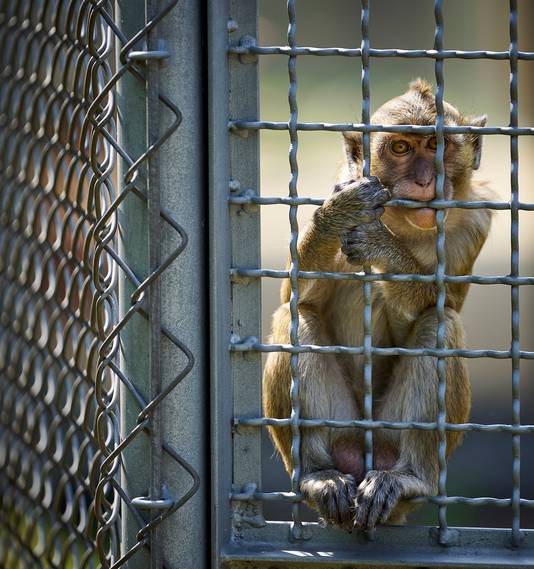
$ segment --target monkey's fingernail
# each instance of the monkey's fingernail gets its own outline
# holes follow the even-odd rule
[[[372,527],[368,527],[366,531],[366,538],[370,541],[374,541],[376,537],[376,529],[373,525]]]
[[[378,199],[383,202],[389,201],[391,198],[391,194],[386,188],[382,189],[378,196]]]

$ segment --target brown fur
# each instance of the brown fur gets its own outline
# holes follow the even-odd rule
[[[437,263],[435,249],[436,229],[419,229],[420,219],[433,221],[431,210],[426,214],[386,206],[390,196],[426,200],[435,197],[434,156],[429,148],[431,137],[377,133],[371,136],[371,179],[362,178],[361,134],[345,133],[347,160],[340,173],[333,195],[319,208],[299,240],[298,249],[301,271],[352,271],[367,265],[377,272],[433,274]],[[374,430],[374,470],[363,473],[362,431],[358,429],[303,428],[301,449],[302,471],[301,490],[326,524],[371,528],[377,523],[403,521],[408,507],[403,498],[437,493],[438,463],[438,433],[418,430]],[[301,344],[363,346],[362,284],[354,281],[310,280],[299,280],[299,340]],[[437,416],[437,385],[436,357],[373,357],[374,418],[392,421],[435,421]],[[436,346],[436,286],[432,283],[402,283],[380,282],[373,284],[373,346],[423,347]],[[301,417],[346,420],[362,418],[363,400],[362,356],[306,354],[299,355]],[[469,275],[490,228],[489,210],[448,209],[445,222],[447,275]],[[487,200],[487,190],[472,182],[472,170],[478,166],[481,142],[477,136],[452,135],[445,149],[445,198]],[[373,116],[373,123],[394,124],[435,124],[436,114],[431,86],[420,79],[412,83],[406,93],[384,104]],[[291,416],[289,353],[270,353],[263,376],[265,416],[279,418]],[[446,404],[447,422],[459,423],[468,421],[470,406],[470,385],[465,362],[459,358],[446,358]],[[464,346],[463,327],[459,316],[469,285],[447,285],[445,346],[458,349]],[[281,305],[273,316],[272,343],[289,343],[290,316],[289,309],[290,288],[287,280],[281,287]],[[292,469],[290,429],[272,427],[269,431],[289,473]],[[445,124],[485,124],[485,118],[467,119],[449,104],[445,104]],[[394,156],[391,144],[401,139],[411,146],[410,155]],[[447,456],[460,443],[460,433],[447,431]]]

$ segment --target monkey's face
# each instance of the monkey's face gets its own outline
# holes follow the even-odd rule
[[[420,201],[430,201],[436,198],[436,137],[417,135],[376,132],[371,134],[371,174],[377,176],[383,185],[390,190],[393,198],[410,199]],[[371,123],[389,125],[417,125],[426,126],[436,124],[436,107],[432,86],[421,79],[413,81],[405,93],[387,102],[378,109],[371,119]],[[462,199],[470,187],[472,172],[479,167],[481,144],[479,135],[448,134],[445,141],[444,158],[444,199]],[[415,208],[386,207],[382,219],[394,233],[414,236],[423,231],[432,231],[436,229],[436,211],[431,208]],[[347,176],[354,179],[362,176],[363,154],[361,132],[345,132],[344,136],[347,162]],[[487,117],[466,117],[450,104],[444,101],[444,122],[446,126],[457,126],[470,125],[479,127],[485,125]]]
[[[429,201],[436,198],[436,171],[435,158],[437,143],[436,136],[392,135],[381,135],[373,143],[375,154],[379,159],[374,162],[373,172],[391,192],[393,198]],[[408,224],[408,228],[426,231],[436,228],[436,210],[429,208],[416,209],[401,207],[389,207],[383,217],[386,224],[395,226]],[[455,141],[447,138],[444,151],[445,174],[444,194],[445,199],[452,199],[454,192],[453,181],[456,169],[452,166],[457,163],[457,150]]]

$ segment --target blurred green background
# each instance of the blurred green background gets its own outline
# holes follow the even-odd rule
[[[300,56],[297,61],[299,122],[359,122],[361,115],[361,64],[359,58]],[[448,491],[449,495],[510,497],[512,484],[512,457],[511,434],[467,433],[463,445],[448,463]],[[488,114],[488,125],[509,125],[509,61],[445,60],[445,99],[467,114]],[[507,50],[509,46],[508,0],[444,0],[445,49],[486,50]],[[372,48],[433,48],[434,24],[434,3],[430,0],[371,0],[370,37]],[[360,2],[353,0],[298,0],[297,5],[297,42],[299,46],[359,47],[361,41],[360,24]],[[509,349],[510,343],[510,289],[503,285],[472,285],[463,313],[469,348]],[[510,423],[512,416],[510,360],[470,359],[469,364],[473,390],[472,421],[484,423]],[[330,193],[343,152],[340,133],[299,132],[299,195],[325,197]],[[409,80],[421,76],[434,83],[434,60],[372,59],[370,65],[372,110],[405,90]],[[277,55],[260,57],[260,116],[262,120],[288,121],[288,57]],[[287,131],[262,131],[260,136],[261,158],[261,195],[287,196],[290,173],[288,159],[289,139]],[[284,269],[288,253],[289,231],[287,206],[262,207],[262,267]],[[476,178],[488,180],[501,201],[510,197],[510,140],[504,136],[486,136],[483,145],[483,160]],[[510,270],[510,213],[496,212],[491,234],[476,264],[474,274],[508,274]],[[287,12],[284,0],[260,0],[260,45],[287,45]],[[512,520],[510,508],[454,506],[448,508],[450,525],[509,527]],[[534,126],[534,109],[531,92],[534,87],[534,61],[519,62],[519,125]],[[263,450],[263,490],[289,490],[289,481],[265,434]],[[520,263],[522,276],[534,275],[534,212],[520,213]],[[534,138],[520,137],[520,200],[534,202],[533,170]],[[534,499],[534,435],[521,437],[521,497]],[[534,328],[532,321],[534,294],[531,286],[521,288],[521,349],[534,351]],[[534,361],[521,362],[522,423],[534,424]],[[534,50],[534,3],[530,0],[519,0],[520,50]],[[279,280],[265,279],[262,283],[263,336],[267,341],[271,316],[278,304]],[[437,524],[437,508],[428,505],[410,518],[410,523]],[[289,505],[270,503],[264,509],[267,519],[290,519]],[[522,528],[534,527],[534,509],[522,509]],[[303,205],[299,213],[300,228],[304,227],[315,208]],[[313,513],[307,512],[307,519],[315,519]]]

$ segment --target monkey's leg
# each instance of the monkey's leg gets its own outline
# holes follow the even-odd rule
[[[377,433],[377,446],[380,447],[380,437],[387,446],[397,437],[398,458],[390,469],[369,471],[357,490],[355,524],[359,528],[371,528],[377,523],[402,522],[409,505],[398,501],[412,497],[436,495],[439,471],[438,460],[438,436],[436,431],[402,430],[397,436],[390,431]],[[436,422],[438,411],[438,390],[437,359],[433,357],[406,357],[400,358],[395,366],[390,386],[385,396],[378,420]],[[459,358],[446,358],[447,389],[446,394],[446,409],[447,421],[455,423],[468,421],[470,406],[470,385],[465,362]],[[423,348],[435,348],[437,324],[435,308],[430,308],[422,314],[413,329],[408,341],[408,347]],[[446,309],[446,348],[459,348],[464,346],[462,323],[457,313],[451,309]],[[447,455],[460,443],[461,433],[447,432]]]
[[[301,433],[301,477],[300,489],[309,505],[317,511],[325,524],[351,527],[356,488],[362,477],[363,463],[356,431],[352,429],[328,428],[302,428]],[[337,355],[304,353],[300,355],[298,365],[300,380],[299,397],[301,418],[349,420],[360,417],[354,393],[351,389],[348,375]],[[288,416],[290,411],[290,386],[291,378],[288,353],[274,355],[268,359],[264,376],[264,406],[266,414],[275,413],[269,416]],[[299,341],[304,344],[334,345],[323,321],[312,307],[299,305]],[[270,432],[289,473],[293,466],[291,454],[291,431],[272,428]],[[277,329],[285,331],[273,341],[287,342],[290,319],[288,305],[283,305],[277,312]]]

